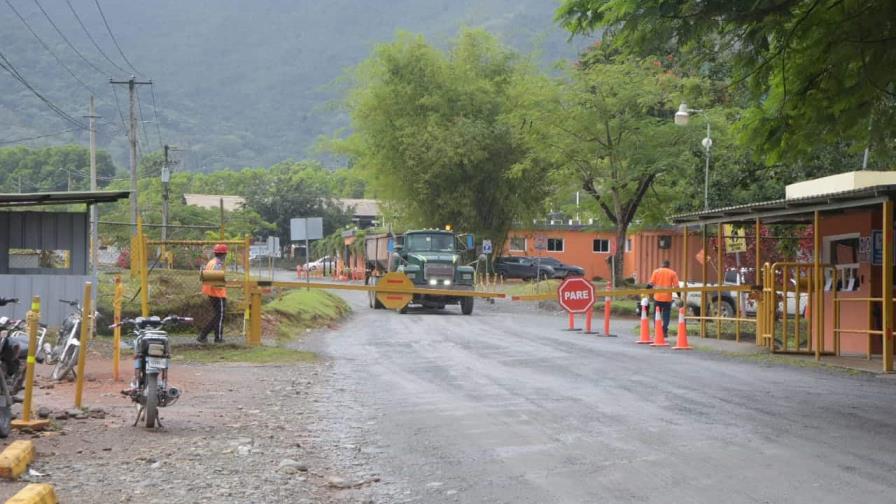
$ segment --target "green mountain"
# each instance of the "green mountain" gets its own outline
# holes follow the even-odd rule
[[[484,27],[521,52],[535,52],[547,68],[558,59],[572,59],[583,42],[567,43],[567,34],[553,23],[554,0],[332,0],[324,2],[304,0],[148,0],[140,2],[98,2],[114,37],[113,41],[95,2],[71,0],[11,0],[0,4],[0,53],[29,84],[79,122],[86,113],[90,88],[96,95],[100,118],[99,145],[109,151],[119,166],[127,166],[127,142],[123,123],[128,111],[127,86],[110,86],[109,79],[127,80],[132,73],[155,84],[138,87],[142,126],[140,140],[142,153],[158,150],[160,143],[174,144],[183,150],[177,154],[185,169],[206,171],[226,167],[268,165],[287,158],[321,157],[312,150],[316,139],[348,126],[348,116],[337,106],[345,88],[344,71],[365,59],[375,45],[392,39],[398,30],[422,33],[437,44],[453,37],[461,26]],[[87,143],[87,132],[80,130],[59,133],[74,127],[0,68],[0,147],[16,139],[54,134],[24,144]],[[132,70],[116,48],[115,41],[137,72]]]

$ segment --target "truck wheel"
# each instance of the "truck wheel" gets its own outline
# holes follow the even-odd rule
[[[460,302],[461,310],[463,315],[471,315],[473,311],[474,303],[474,297],[463,297]]]
[[[712,305],[710,308],[713,313],[713,315],[728,318],[735,317],[735,308],[732,302],[726,299],[722,299],[720,303],[718,299],[712,299]]]

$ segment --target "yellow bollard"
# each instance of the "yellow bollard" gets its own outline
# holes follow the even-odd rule
[[[11,421],[11,427],[19,429],[27,428],[38,430],[45,428],[49,424],[49,420],[37,419],[31,419],[34,376],[34,369],[36,361],[37,334],[40,318],[40,297],[35,295],[32,299],[31,309],[26,316],[29,339],[29,344],[26,362],[26,379],[24,387],[24,397],[22,418]]]
[[[87,354],[93,321],[93,311],[91,303],[91,298],[92,286],[91,282],[85,282],[83,297],[80,342],[80,346],[78,358],[76,384],[75,401],[74,405],[76,409],[82,407],[82,398],[84,378],[84,372]]]
[[[115,326],[113,332],[113,380],[117,383],[120,379],[120,353],[121,329],[119,326],[121,319],[121,314],[123,291],[123,287],[120,275],[116,275],[114,282],[115,284],[113,302],[113,322]]]
[[[261,323],[262,319],[261,312],[261,291],[256,288],[251,289],[249,294],[250,306],[249,313],[250,311],[249,334],[248,341],[249,345],[256,346],[261,345]]]
[[[148,259],[147,242],[143,232],[142,219],[139,215],[137,221],[137,232],[139,256],[139,269],[141,288],[140,294],[141,310],[141,314],[144,318],[149,316],[148,269]]]

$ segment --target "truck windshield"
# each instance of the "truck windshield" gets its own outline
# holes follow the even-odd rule
[[[440,234],[410,234],[406,236],[404,245],[406,250],[411,251],[427,251],[450,252],[455,252],[454,236],[449,234]]]

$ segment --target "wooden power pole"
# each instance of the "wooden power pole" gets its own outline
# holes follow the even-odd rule
[[[138,162],[137,153],[137,106],[136,85],[151,85],[153,81],[137,81],[133,74],[128,81],[119,81],[109,80],[112,85],[122,85],[127,84],[129,92],[129,122],[128,135],[130,146],[130,219],[132,230],[132,234],[136,234],[136,226],[138,207],[137,174],[137,166]]]

